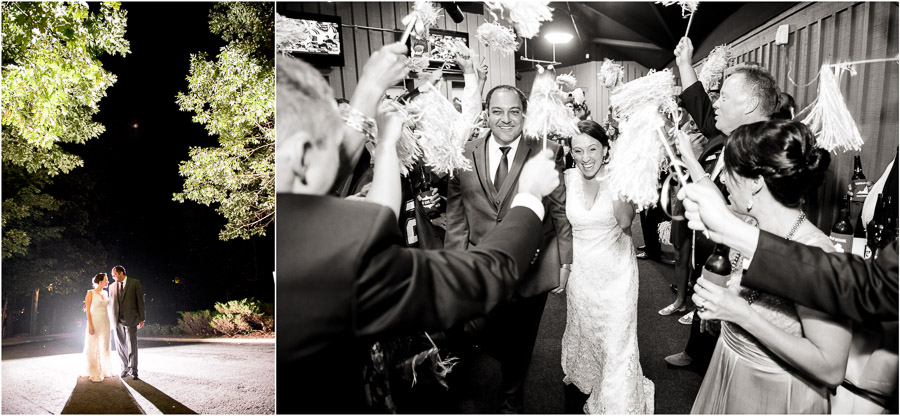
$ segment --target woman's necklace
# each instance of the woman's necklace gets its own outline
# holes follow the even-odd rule
[[[796,232],[802,224],[806,216],[805,212],[801,212],[793,226],[785,237],[785,240],[792,241],[793,237]],[[760,294],[757,290],[753,289],[749,289],[749,294],[747,300],[748,304],[753,304],[758,298]],[[731,264],[735,267],[734,263]]]

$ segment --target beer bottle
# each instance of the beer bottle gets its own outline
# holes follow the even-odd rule
[[[846,195],[842,198],[842,202],[839,215],[831,230],[830,238],[835,246],[837,252],[852,252],[853,234],[853,227],[851,223],[849,215],[850,209],[850,196]]]
[[[866,237],[866,230],[863,224],[863,221],[861,217],[862,212],[860,210],[854,231],[853,236],[853,240],[851,252],[856,255],[864,256],[867,242]]]
[[[721,244],[716,244],[713,253],[709,256],[704,265],[701,274],[703,278],[716,284],[725,287],[729,279],[732,272],[732,267],[729,258],[730,249],[727,245]]]
[[[867,249],[864,256],[866,258],[877,258],[878,251],[887,244],[887,240],[885,233],[884,215],[886,210],[883,194],[879,194],[877,200],[876,206],[872,220],[868,223],[866,231],[867,237]]]
[[[868,194],[869,187],[869,183],[864,174],[862,169],[860,156],[856,155],[854,158],[854,171],[850,181],[853,187],[853,196],[852,200],[855,202],[863,202]]]

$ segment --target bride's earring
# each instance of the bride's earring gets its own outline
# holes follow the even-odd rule
[[[747,209],[747,212],[749,212],[751,211],[753,206],[753,201],[751,196],[750,199],[748,201],[746,209]]]

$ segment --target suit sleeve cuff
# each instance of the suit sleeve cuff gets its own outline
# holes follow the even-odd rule
[[[511,204],[511,207],[523,206],[530,209],[538,216],[541,221],[544,219],[545,211],[543,204],[540,199],[533,195],[528,193],[518,193],[514,198]]]

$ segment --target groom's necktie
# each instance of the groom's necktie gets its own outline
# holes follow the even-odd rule
[[[120,301],[122,299],[124,295],[123,288],[123,282],[119,282],[118,285],[117,297],[118,297]]]

